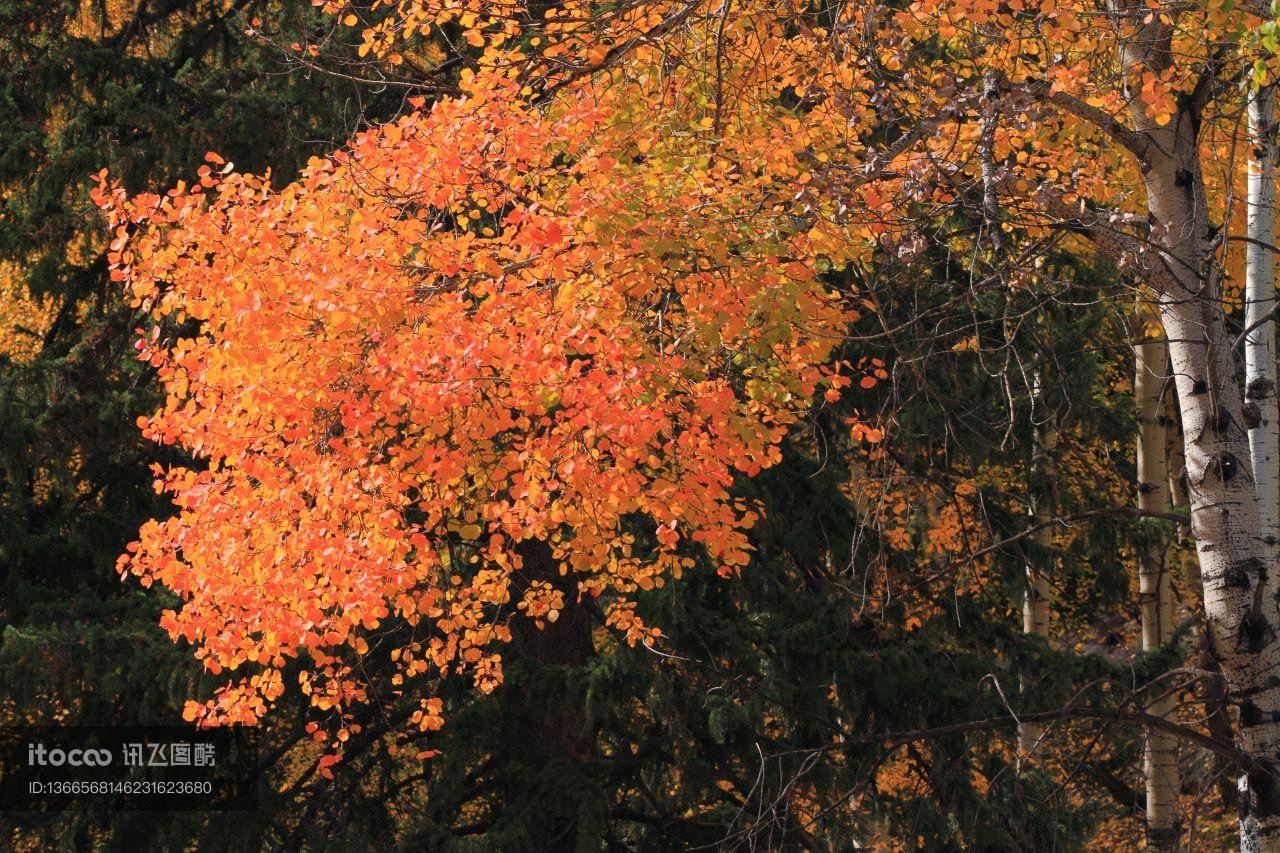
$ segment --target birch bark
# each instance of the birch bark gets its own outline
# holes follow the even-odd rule
[[[1246,413],[1253,477],[1259,505],[1260,532],[1273,566],[1277,558],[1276,547],[1280,540],[1280,431],[1280,408],[1277,404],[1275,323],[1270,319],[1276,303],[1276,264],[1274,250],[1277,238],[1276,184],[1277,138],[1274,86],[1264,86],[1251,97],[1249,103],[1249,124],[1252,147],[1247,196],[1247,223],[1245,325],[1249,331],[1244,340]],[[1273,577],[1269,588],[1274,591],[1277,586]]]
[[[1137,502],[1140,509],[1167,511],[1171,503],[1167,452],[1167,426],[1162,397],[1168,374],[1168,348],[1147,295],[1139,292],[1135,317],[1135,396],[1140,416],[1136,457],[1137,465]],[[1147,849],[1151,851],[1172,851],[1179,848],[1178,814],[1180,786],[1176,740],[1166,733],[1148,730],[1144,758],[1146,793],[1145,814]],[[1167,542],[1157,535],[1142,544],[1139,556],[1139,590],[1143,651],[1152,651],[1166,645],[1173,636],[1172,583],[1166,564]],[[1176,696],[1158,685],[1147,713],[1166,718],[1172,717]]]
[[[1026,581],[1023,609],[1023,633],[1049,638],[1051,622],[1051,586],[1046,562],[1053,540],[1053,527],[1045,526],[1034,532],[1035,556],[1025,565]],[[1052,518],[1052,495],[1051,484],[1055,469],[1053,457],[1058,441],[1056,422],[1051,418],[1037,426],[1029,487],[1030,496],[1030,515],[1032,524],[1041,524]],[[1044,726],[1026,722],[1019,728],[1019,756],[1030,757],[1039,749],[1044,737]],[[1038,402],[1041,398],[1037,374],[1033,398]]]

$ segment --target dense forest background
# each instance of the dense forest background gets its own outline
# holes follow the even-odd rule
[[[884,244],[862,262],[823,272],[825,285],[865,305],[837,354],[870,380],[815,403],[782,441],[780,462],[733,487],[765,510],[749,534],[754,556],[738,577],[721,577],[707,561],[636,596],[639,613],[662,630],[662,643],[628,645],[587,605],[540,629],[518,629],[504,655],[505,683],[483,696],[459,679],[438,682],[448,721],[405,748],[391,735],[418,705],[395,697],[357,710],[359,726],[330,775],[317,772],[326,749],[313,738],[306,698],[287,692],[262,724],[260,810],[250,814],[4,814],[5,845],[18,849],[578,850],[1133,849],[1144,843],[1143,720],[1157,692],[1173,702],[1165,714],[1200,737],[1177,740],[1178,822],[1183,843],[1214,850],[1233,844],[1237,803],[1231,712],[1200,618],[1198,565],[1174,493],[1163,517],[1134,514],[1143,401],[1135,392],[1136,344],[1155,335],[1114,262],[1061,242],[1037,247],[1034,287],[1015,286],[954,241],[981,226],[981,206],[919,211],[915,247]],[[84,725],[181,722],[185,703],[223,682],[156,625],[176,596],[119,576],[117,561],[144,522],[174,512],[153,486],[153,465],[187,461],[182,448],[151,443],[136,424],[164,402],[155,368],[137,358],[136,330],[149,324],[108,269],[107,227],[89,192],[104,167],[132,194],[190,180],[209,149],[280,187],[360,131],[405,114],[411,98],[447,92],[465,63],[427,50],[389,67],[368,59],[359,34],[308,2],[0,1],[0,458],[0,722]],[[1171,582],[1169,637],[1143,651],[1139,566],[1154,551]],[[1169,393],[1156,391],[1157,419],[1175,435],[1179,415]],[[1052,628],[1036,626],[1035,597],[1048,602]],[[1226,315],[1232,335],[1245,330],[1242,311]],[[1176,435],[1167,442],[1177,491]]]

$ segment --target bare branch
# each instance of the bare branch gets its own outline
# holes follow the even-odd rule
[[[1156,729],[1205,749],[1249,773],[1272,775],[1272,770],[1240,750],[1233,744],[1164,718],[1143,712],[1094,707],[1068,707],[1050,711],[1029,712],[909,731],[846,737],[841,743],[823,747],[823,751],[836,751],[867,743],[884,742],[889,750],[917,741],[987,730],[1018,726],[1025,723],[1046,723],[1074,719],[1095,719],[1125,723]]]
[[[1184,524],[1190,524],[1190,518],[1187,514],[1154,510],[1146,510],[1135,507],[1117,507],[1091,510],[1052,518],[1036,524],[1012,536],[973,553],[967,562],[975,559],[1026,539],[1042,529],[1056,525],[1067,525],[1074,522],[1092,520],[1102,518],[1158,518]]]

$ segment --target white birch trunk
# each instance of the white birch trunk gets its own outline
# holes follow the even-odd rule
[[[1249,120],[1252,154],[1248,176],[1246,269],[1245,311],[1245,329],[1251,329],[1244,339],[1246,415],[1254,483],[1259,505],[1260,531],[1264,544],[1270,547],[1273,565],[1277,557],[1275,547],[1280,541],[1280,431],[1280,409],[1277,404],[1275,323],[1270,320],[1276,301],[1276,259],[1271,247],[1277,242],[1276,182],[1277,142],[1274,86],[1265,86],[1249,100]],[[1276,589],[1274,577],[1269,588]]]
[[[1167,450],[1167,429],[1162,394],[1168,375],[1168,349],[1147,295],[1140,293],[1137,300],[1134,391],[1140,417],[1137,447],[1137,502],[1140,509],[1167,511],[1171,502]],[[1180,781],[1177,759],[1177,741],[1167,733],[1148,729],[1144,758],[1146,793],[1145,814],[1147,849],[1151,851],[1177,851]],[[1139,553],[1139,590],[1143,651],[1152,651],[1166,645],[1173,636],[1172,583],[1166,564],[1167,543],[1155,538],[1144,544]],[[1173,715],[1176,695],[1160,686],[1156,687],[1157,698],[1148,706],[1147,712],[1167,719]]]
[[[1241,417],[1248,434],[1251,473],[1256,497],[1262,557],[1269,571],[1263,579],[1266,599],[1274,603],[1277,584],[1275,574],[1279,566],[1277,546],[1280,541],[1280,471],[1277,467],[1280,418],[1277,409],[1275,324],[1270,320],[1276,301],[1276,262],[1272,248],[1276,243],[1276,173],[1277,151],[1274,86],[1265,86],[1249,96],[1248,115],[1251,146],[1246,199],[1247,226],[1245,308],[1245,406]],[[1247,793],[1250,779],[1241,777],[1241,792]]]
[[[1050,419],[1036,428],[1035,445],[1033,449],[1030,517],[1033,524],[1043,523],[1052,518],[1051,490],[1045,486],[1052,478],[1054,471],[1053,453],[1057,448],[1058,438],[1055,421]],[[1023,610],[1023,633],[1049,638],[1051,622],[1051,586],[1049,576],[1043,563],[1033,559],[1025,565],[1026,582]],[[1025,722],[1019,729],[1019,757],[1029,758],[1040,748],[1045,734],[1044,726]],[[1032,538],[1039,556],[1048,553],[1053,541],[1053,527],[1046,526],[1033,533]],[[1033,397],[1039,401],[1039,376],[1036,375]]]
[[[1202,625],[1198,638],[1199,651],[1190,663],[1206,673],[1199,686],[1199,697],[1203,704],[1202,718],[1210,734],[1227,743],[1235,741],[1235,733],[1229,710],[1227,687],[1223,681],[1220,665],[1213,653],[1211,635],[1207,625]],[[1187,492],[1185,474],[1184,441],[1178,422],[1178,406],[1175,394],[1166,394],[1165,411],[1167,422],[1166,456],[1169,470],[1169,489],[1174,508],[1186,508],[1190,502]],[[1177,582],[1187,593],[1191,605],[1203,612],[1202,581],[1194,539],[1189,523],[1178,522],[1174,551],[1178,554]],[[1214,777],[1224,813],[1235,813],[1239,810],[1240,794],[1237,779],[1232,778],[1234,768],[1221,756],[1214,756]]]
[[[1238,424],[1243,402],[1235,383],[1231,341],[1225,333],[1218,308],[1191,303],[1185,293],[1162,295],[1162,314],[1179,393],[1192,524],[1201,570],[1205,612],[1214,652],[1228,681],[1230,696],[1240,707],[1240,740],[1242,749],[1266,768],[1280,771],[1280,657],[1277,653],[1277,608],[1275,598],[1267,593],[1267,577],[1274,568],[1260,538],[1258,506],[1249,471],[1249,445],[1244,431]],[[1280,792],[1271,773],[1252,773],[1245,779],[1242,826],[1242,851],[1280,851]]]

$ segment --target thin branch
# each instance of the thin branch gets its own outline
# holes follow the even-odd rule
[[[1233,344],[1233,348],[1239,347],[1253,331],[1261,327],[1280,318],[1280,302],[1273,309],[1257,319],[1242,331],[1240,335],[1236,338]]]
[[[1026,723],[1046,723],[1074,719],[1095,719],[1127,723],[1158,730],[1199,746],[1248,772],[1274,776],[1274,771],[1231,744],[1159,716],[1143,712],[1091,707],[1067,707],[1056,710],[1039,712],[1029,712],[909,731],[846,737],[842,743],[822,747],[822,751],[836,751],[867,743],[886,742],[888,750],[913,742],[973,732],[1019,726]]]
[[[1181,513],[1142,509],[1135,507],[1118,507],[1091,510],[1057,517],[1040,522],[1014,535],[971,554],[966,562],[970,562],[988,554],[1029,538],[1042,529],[1056,525],[1066,525],[1079,521],[1087,521],[1102,518],[1141,518],[1146,517],[1157,518],[1176,522],[1180,524],[1189,524],[1191,520],[1188,515]]]

